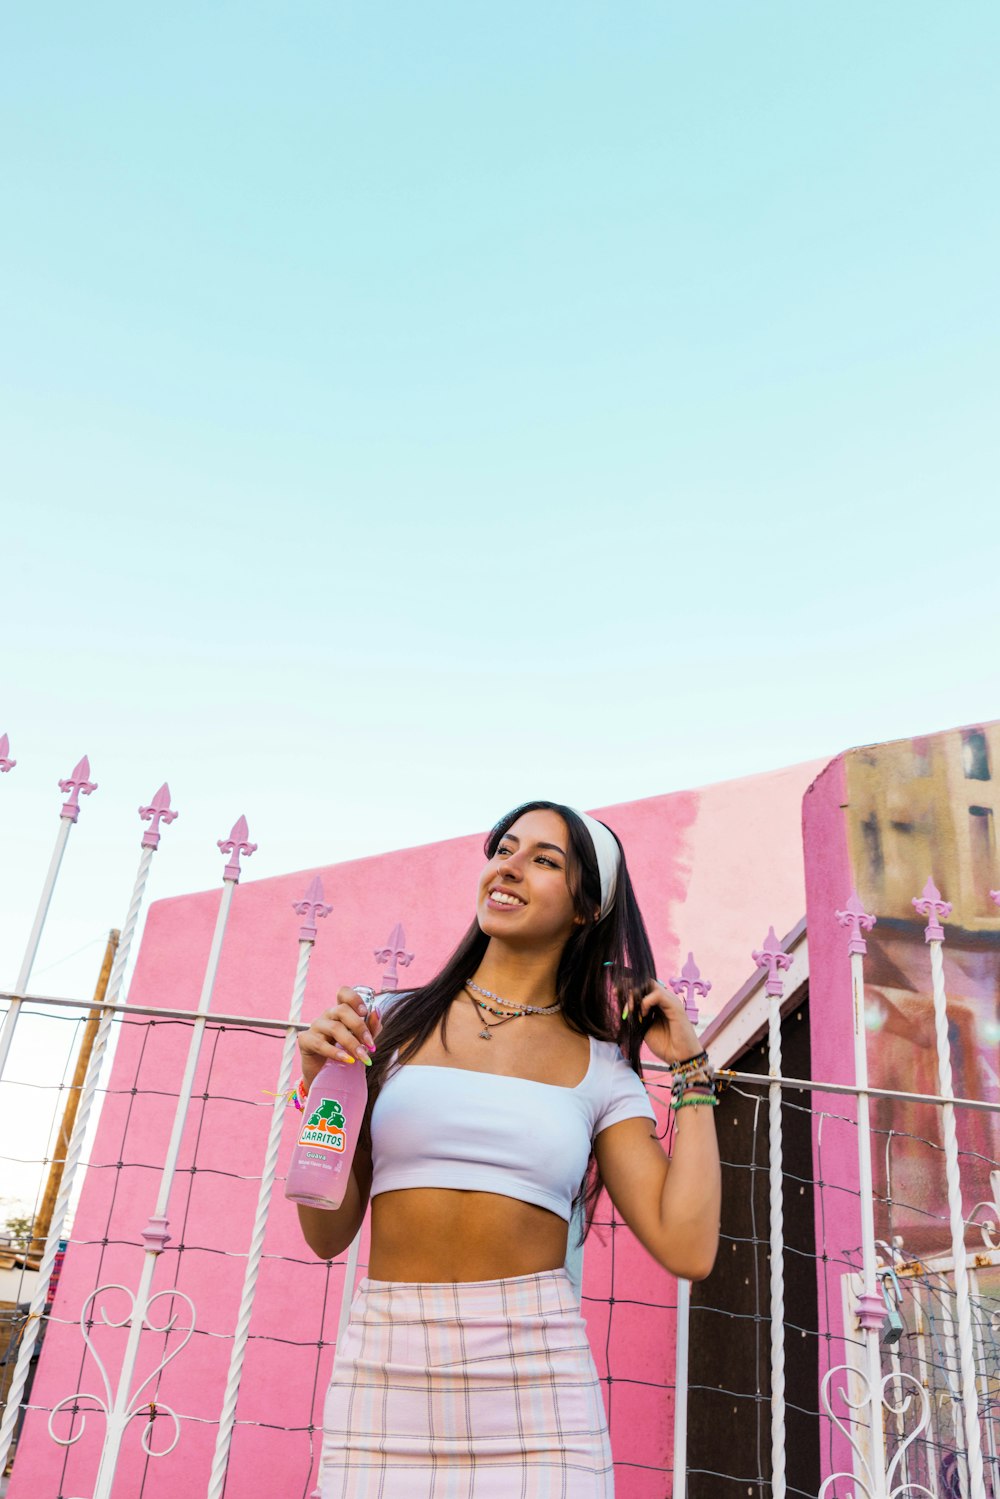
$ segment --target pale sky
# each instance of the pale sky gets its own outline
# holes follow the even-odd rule
[[[122,923],[138,848],[137,808],[168,778],[182,817],[165,835],[151,896],[215,885],[222,864],[214,845],[243,811],[259,845],[248,879],[483,828],[516,800],[543,794],[590,807],[741,776],[875,741],[1000,716],[998,461],[1000,10],[990,3],[804,4],[359,4],[67,5],[9,7],[2,23],[3,276],[0,280],[0,485],[3,497],[0,723],[20,764],[0,781],[0,987],[12,984],[58,824],[59,779],[87,751],[99,787],[75,830],[32,985],[38,992],[88,993],[106,928]]]

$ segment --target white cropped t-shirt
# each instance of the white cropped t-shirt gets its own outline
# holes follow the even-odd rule
[[[643,1084],[614,1043],[590,1039],[590,1065],[581,1083],[573,1088],[442,1065],[390,1066],[371,1114],[373,1170],[371,1196],[394,1190],[431,1187],[496,1193],[543,1207],[568,1221],[588,1163],[593,1139],[610,1125],[631,1117],[656,1118]],[[374,1002],[381,1012],[397,996],[384,995]]]

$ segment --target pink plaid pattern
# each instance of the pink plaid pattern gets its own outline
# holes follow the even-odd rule
[[[410,1283],[361,1280],[352,1306],[351,1319],[338,1350],[326,1403],[320,1477],[321,1499],[614,1499],[613,1468],[604,1407],[584,1323],[564,1269],[531,1275],[467,1283]]]

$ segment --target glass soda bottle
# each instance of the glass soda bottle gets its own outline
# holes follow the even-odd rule
[[[317,1209],[336,1210],[343,1202],[367,1102],[367,1068],[357,1061],[352,1065],[329,1058],[313,1080],[300,1120],[300,1126],[286,1179],[285,1198]],[[370,1008],[374,995],[373,990],[355,986]]]

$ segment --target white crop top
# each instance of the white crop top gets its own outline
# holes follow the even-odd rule
[[[568,1221],[588,1163],[593,1139],[611,1124],[633,1117],[656,1118],[643,1084],[614,1043],[590,1039],[589,1069],[580,1084],[573,1088],[442,1065],[406,1065],[388,1070],[371,1116],[373,1171],[371,1195],[407,1188],[430,1187],[497,1193],[544,1207]],[[398,996],[385,995],[374,1002],[380,1012]]]

